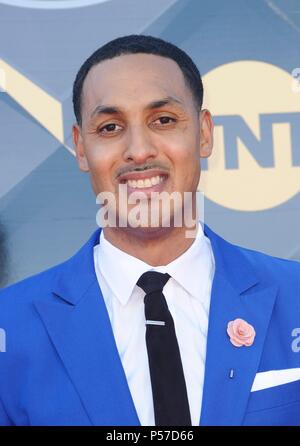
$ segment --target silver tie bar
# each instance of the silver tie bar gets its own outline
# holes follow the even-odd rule
[[[162,321],[146,320],[146,325],[156,325],[163,326],[166,324],[164,323],[166,322]]]

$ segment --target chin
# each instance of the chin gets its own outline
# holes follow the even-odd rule
[[[170,227],[150,227],[152,226],[144,227],[132,227],[128,226],[127,228],[121,228],[132,234],[135,238],[139,238],[144,240],[148,240],[155,239],[162,237],[167,236],[171,229]]]

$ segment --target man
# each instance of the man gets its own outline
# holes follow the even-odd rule
[[[252,425],[300,425],[300,356],[298,342],[300,322],[300,265],[232,245],[197,222],[197,188],[200,176],[200,159],[210,156],[213,145],[213,123],[210,113],[202,108],[203,89],[199,72],[189,56],[172,44],[150,36],[132,35],[113,40],[96,51],[81,67],[74,82],[73,101],[77,122],[72,129],[79,169],[89,173],[93,189],[98,198],[103,193],[115,199],[115,222],[97,230],[79,252],[66,262],[3,290],[0,295],[0,325],[6,337],[6,349],[0,356],[0,424],[5,425]],[[165,200],[158,205],[159,225],[152,225],[148,215],[143,224],[137,225],[129,218],[134,206],[130,198],[136,192],[144,194],[140,201],[151,214],[155,191],[166,195],[190,193],[195,233],[193,237],[187,236],[188,223],[176,225],[174,220],[185,212],[183,204],[171,202],[168,226],[163,215]],[[124,203],[122,187],[126,190],[128,202]]]

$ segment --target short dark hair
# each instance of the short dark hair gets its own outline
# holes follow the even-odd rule
[[[78,124],[81,126],[82,122],[81,107],[81,99],[84,80],[92,67],[105,60],[114,58],[120,55],[142,53],[151,54],[169,58],[174,60],[180,68],[184,76],[185,81],[191,90],[197,110],[200,112],[202,106],[203,96],[203,86],[201,76],[197,67],[191,58],[182,50],[175,45],[160,38],[147,35],[134,35],[134,34],[117,38],[108,42],[93,53],[81,66],[76,76],[73,86],[73,103],[74,113]]]

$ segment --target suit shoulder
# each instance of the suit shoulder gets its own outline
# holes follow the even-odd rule
[[[239,248],[243,254],[247,259],[255,271],[255,272],[262,282],[262,283],[267,282],[277,284],[284,293],[286,291],[290,294],[300,296],[300,262],[293,260],[286,259],[273,256],[257,251],[246,248]],[[295,293],[296,289],[298,293]]]
[[[63,262],[39,273],[28,277],[20,281],[10,285],[0,290],[0,307],[8,305],[8,306],[13,305],[17,302],[19,306],[22,302],[27,302],[39,297],[39,298],[50,292],[51,286],[55,280],[63,264]]]
[[[213,251],[216,251],[217,256],[221,258],[226,268],[230,270],[235,269],[238,271],[242,266],[246,269],[252,270],[260,277],[265,279],[280,280],[293,279],[300,284],[300,262],[293,260],[276,257],[259,251],[241,246],[233,242],[227,240],[213,231],[205,224],[205,233],[212,243]]]
[[[298,278],[300,278],[299,273],[300,275],[300,263],[299,261],[282,258],[274,256],[258,251],[253,250],[246,248],[240,248],[249,261],[255,266],[257,266],[273,272],[281,271],[282,273],[291,274],[291,275],[296,274]]]

